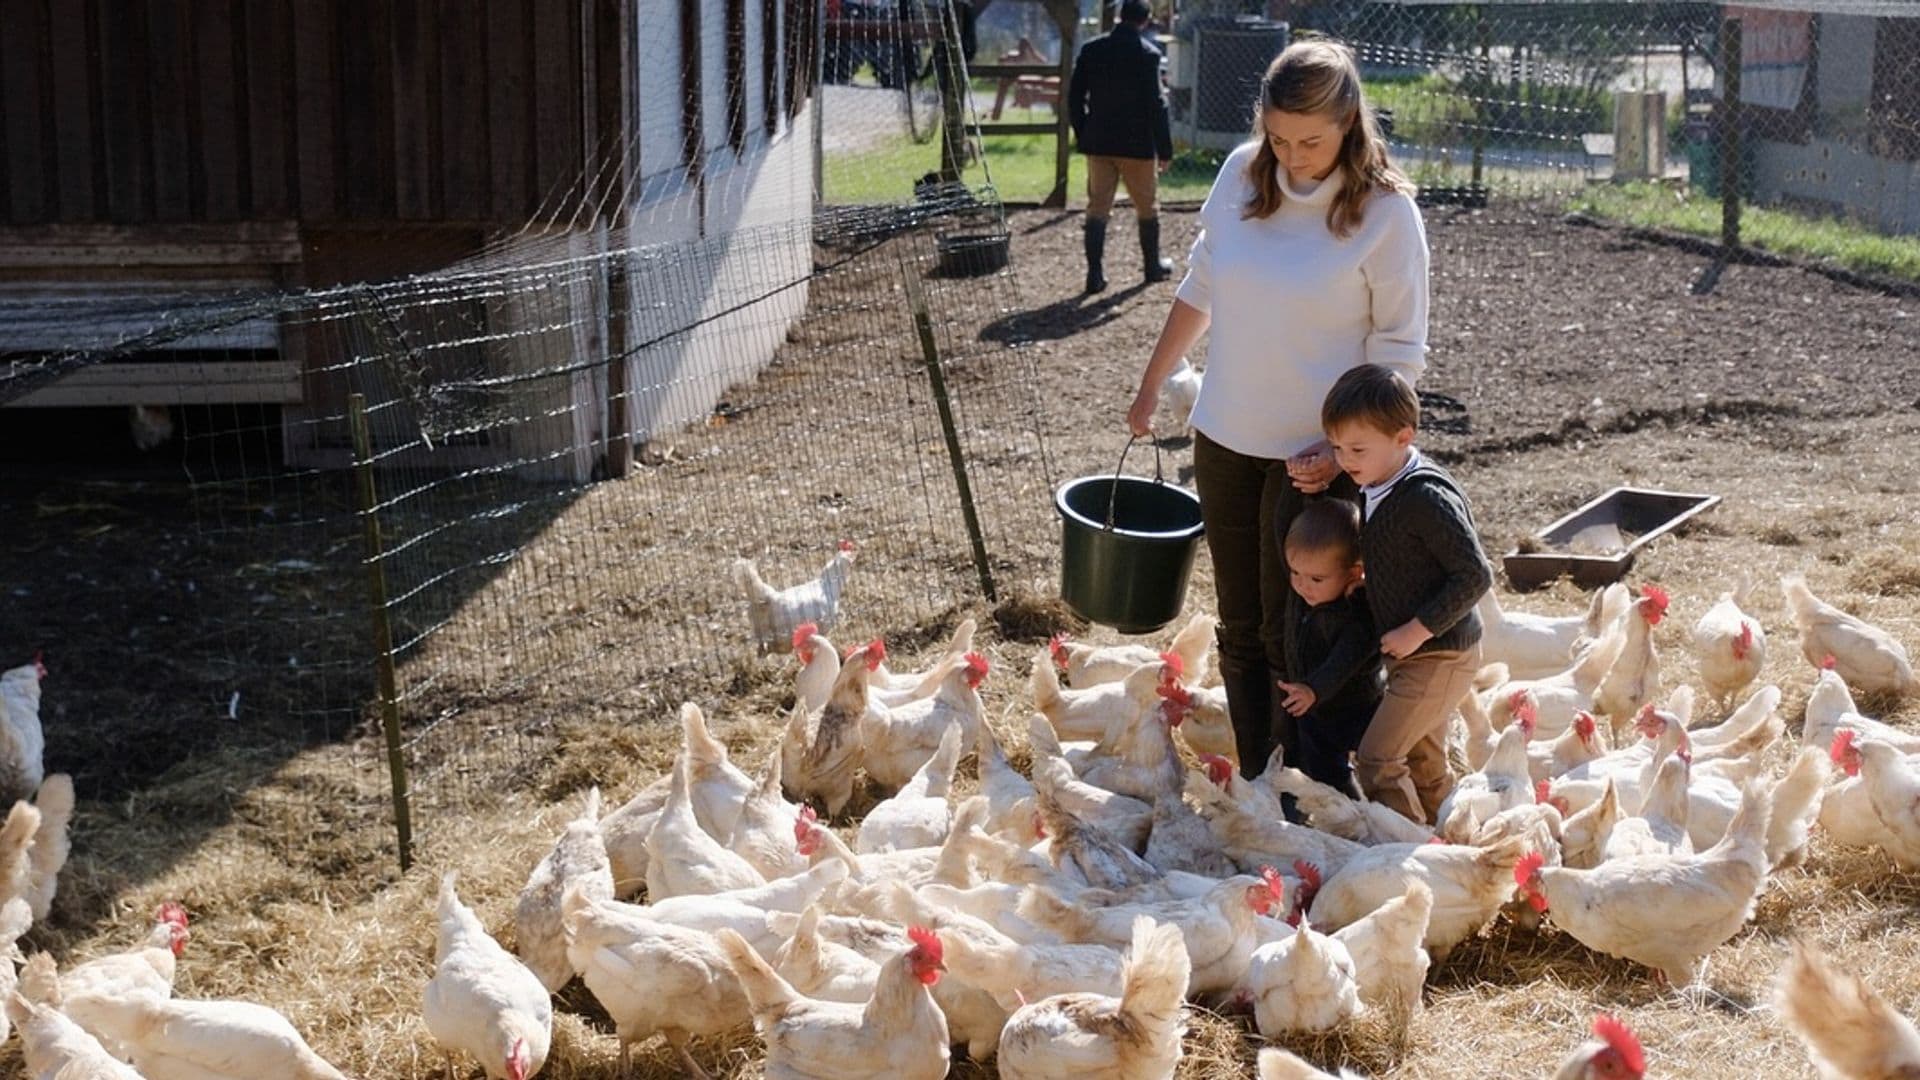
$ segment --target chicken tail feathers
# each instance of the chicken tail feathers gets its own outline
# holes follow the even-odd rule
[[[1896,1012],[1861,979],[1832,965],[1820,952],[1803,942],[1796,942],[1791,957],[1781,970],[1775,989],[1775,1005],[1786,1023],[1806,1045],[1811,1055],[1839,1076],[1893,1076],[1920,1069],[1920,1034],[1911,1022]]]
[[[54,961],[50,954],[38,951],[28,961],[19,974],[18,992],[29,1002],[58,1010],[64,1004]]]
[[[1184,676],[1182,681],[1191,686],[1197,686],[1205,674],[1209,647],[1213,640],[1217,621],[1212,615],[1196,614],[1172,639],[1168,651],[1181,659]]]
[[[694,766],[716,766],[729,761],[729,753],[725,745],[715,739],[709,728],[703,711],[694,702],[686,702],[681,706],[680,717],[683,729],[683,744]]]
[[[1064,705],[1061,685],[1051,656],[1043,654],[1033,662],[1030,680],[1030,691],[1035,709],[1050,716]]]
[[[1170,923],[1156,923],[1151,917],[1139,916],[1133,921],[1130,947],[1125,964],[1121,997],[1121,1011],[1132,1018],[1142,1029],[1153,1032],[1154,1041],[1177,1034],[1170,1027],[1179,1023],[1191,973],[1190,959],[1180,927]]]
[[[771,1014],[777,1015],[801,1000],[799,994],[757,954],[748,942],[734,930],[724,928],[716,932],[715,936],[744,992],[751,1010],[757,1018]]]

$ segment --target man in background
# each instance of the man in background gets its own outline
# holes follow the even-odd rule
[[[1171,278],[1172,263],[1160,257],[1157,212],[1157,176],[1169,166],[1172,152],[1168,110],[1161,79],[1162,51],[1145,33],[1150,14],[1146,0],[1122,0],[1112,31],[1087,43],[1078,54],[1069,86],[1069,116],[1079,151],[1087,157],[1088,199],[1085,222],[1086,291],[1094,294],[1107,288],[1102,266],[1107,225],[1118,185],[1123,182],[1136,213],[1146,281],[1159,282]]]

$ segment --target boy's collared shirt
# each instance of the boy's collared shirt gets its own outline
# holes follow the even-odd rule
[[[1424,457],[1416,446],[1410,446],[1407,462],[1390,478],[1382,484],[1362,486],[1360,490],[1364,497],[1363,520],[1370,519],[1377,505],[1393,490],[1394,486],[1422,463]]]

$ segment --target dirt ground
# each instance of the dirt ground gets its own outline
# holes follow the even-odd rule
[[[1920,332],[1905,301],[1860,291],[1799,270],[1732,266],[1709,296],[1690,295],[1700,258],[1510,205],[1483,212],[1428,211],[1434,273],[1428,430],[1421,440],[1466,482],[1488,550],[1498,555],[1527,533],[1616,483],[1715,493],[1723,504],[1644,553],[1632,577],[1668,587],[1675,605],[1656,635],[1670,686],[1690,677],[1686,630],[1744,568],[1761,580],[1754,609],[1773,639],[1766,679],[1782,686],[1790,729],[1797,726],[1812,679],[1773,583],[1782,572],[1805,572],[1815,590],[1920,647],[1920,482],[1907,449],[1920,434]],[[27,541],[1,564],[9,599],[1,640],[112,631],[72,657],[69,690],[49,684],[50,759],[91,776],[74,829],[77,850],[50,926],[35,928],[26,944],[74,959],[128,946],[157,901],[180,896],[199,920],[178,980],[184,996],[248,996],[285,1010],[324,1055],[361,1077],[427,1077],[440,1060],[418,1017],[419,989],[431,971],[433,888],[448,868],[491,927],[507,932],[515,890],[593,783],[617,803],[671,761],[671,724],[616,721],[595,713],[554,717],[537,756],[458,827],[432,830],[406,876],[380,867],[386,823],[312,809],[378,806],[365,740],[328,743],[262,761],[222,750],[226,718],[188,736],[191,753],[159,774],[139,767],[150,745],[113,746],[108,714],[172,693],[195,693],[216,718],[227,704],[203,676],[169,682],[167,620],[178,614],[141,581],[138,542],[97,528],[126,514],[166,531],[169,489],[156,478],[19,472],[0,479],[0,514]],[[1809,864],[1774,880],[1751,927],[1711,957],[1712,1005],[1662,996],[1634,966],[1596,956],[1551,929],[1535,936],[1500,924],[1434,968],[1425,1011],[1400,1035],[1366,1024],[1342,1036],[1294,1045],[1318,1061],[1384,1077],[1460,1077],[1547,1073],[1600,1009],[1618,1012],[1642,1034],[1656,1076],[1811,1076],[1799,1046],[1770,1013],[1767,987],[1792,936],[1822,943],[1908,1014],[1920,1011],[1920,883],[1879,854],[1838,850],[1818,838]],[[1055,479],[1110,469],[1124,439],[1120,420],[1174,287],[1135,285],[1127,223],[1115,223],[1107,295],[1081,298],[1079,215],[1025,210],[1011,215],[1017,288],[1008,309],[974,312],[980,336],[1028,342],[1046,412],[1047,453]],[[985,691],[1004,731],[1019,726],[1027,665],[1052,622],[962,601],[936,618],[878,630],[908,634],[898,651],[908,665],[962,614],[979,615],[995,670]],[[749,769],[766,755],[788,671],[771,661],[743,665],[727,693],[691,688]],[[545,1077],[611,1077],[616,1045],[590,1011],[567,1007]],[[1246,1075],[1259,1040],[1224,1020],[1196,1013],[1184,1076]],[[1058,526],[1038,498],[1032,514],[1001,523],[1010,551],[1050,552]],[[758,1074],[751,1036],[701,1048],[702,1061],[730,1075]],[[1042,597],[1057,589],[1050,562],[1018,558],[1010,584]],[[1582,600],[1566,585],[1507,602],[1533,611],[1573,611]],[[1909,726],[1920,721],[1920,702],[1866,700],[1867,711]],[[1183,253],[1195,226],[1191,209],[1165,213],[1170,250]],[[655,1043],[635,1058],[644,1077],[676,1075],[672,1055]],[[1212,608],[1211,575],[1203,556],[1188,601],[1195,610]],[[152,485],[121,510],[101,483]],[[1168,468],[1184,478],[1191,449],[1169,439]],[[58,583],[79,581],[85,604],[47,598]],[[66,716],[86,718],[85,744],[57,730]],[[0,1076],[19,1068],[13,1046],[0,1049]],[[1798,745],[1774,750],[1778,769]]]

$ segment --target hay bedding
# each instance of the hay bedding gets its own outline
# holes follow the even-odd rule
[[[1435,257],[1434,368],[1423,387],[1464,403],[1465,419],[1423,441],[1466,480],[1488,549],[1496,552],[1615,481],[1721,493],[1727,501],[1683,535],[1644,552],[1633,578],[1667,586],[1675,605],[1656,635],[1669,685],[1690,675],[1684,634],[1743,567],[1763,580],[1801,570],[1818,593],[1920,644],[1920,483],[1904,451],[1920,433],[1920,374],[1908,362],[1919,335],[1900,302],[1789,270],[1735,267],[1707,299],[1685,295],[1695,259],[1547,221],[1458,221],[1430,220]],[[191,752],[164,771],[141,767],[152,741],[96,760],[110,779],[82,789],[73,856],[51,924],[34,928],[26,944],[75,960],[130,946],[155,902],[177,896],[196,914],[195,937],[179,968],[180,995],[249,997],[284,1010],[323,1054],[357,1076],[412,1077],[437,1073],[441,1059],[418,1018],[418,992],[431,972],[432,898],[440,869],[460,870],[463,895],[506,937],[515,892],[591,783],[617,801],[670,763],[676,727],[634,725],[616,696],[603,709],[562,715],[514,784],[469,802],[468,818],[426,829],[416,870],[403,878],[379,868],[386,827],[374,801],[359,828],[337,829],[311,819],[315,799],[365,800],[370,777],[354,750],[332,745],[285,756],[222,752],[216,739],[189,739]],[[1817,941],[1909,1015],[1920,1011],[1920,883],[1877,853],[1835,849],[1817,834],[1808,864],[1775,877],[1750,927],[1710,957],[1707,981],[1722,1000],[1709,1007],[1658,994],[1634,966],[1593,955],[1550,928],[1535,936],[1500,923],[1433,969],[1424,1012],[1402,1031],[1376,1024],[1290,1046],[1314,1060],[1388,1078],[1546,1074],[1602,1008],[1620,1013],[1643,1037],[1654,1076],[1810,1076],[1805,1056],[1764,1002],[1790,936]],[[1109,468],[1121,416],[1170,291],[1117,288],[1091,306],[1076,300],[1078,220],[1036,211],[1013,218],[1029,316],[981,315],[1033,341],[1051,416],[1049,451],[1063,476]],[[6,581],[131,574],[126,528],[99,529],[134,506],[165,532],[167,501],[71,478],[20,475],[0,481],[6,520],[22,523]],[[116,694],[110,709],[133,715],[175,688],[156,643],[85,636],[99,626],[161,628],[160,612],[92,609],[84,627],[66,625],[56,602],[16,594],[0,620],[0,641],[47,640],[53,628],[74,644],[72,682],[49,684],[47,722],[57,741],[65,717],[102,712],[87,693]],[[982,644],[995,664],[987,701],[1017,745],[1025,669],[1047,634],[1067,624],[1045,570],[1013,584],[1022,598],[993,611],[951,612],[915,627],[887,627],[905,667],[965,612],[982,616]],[[773,742],[788,668],[743,661],[726,698],[702,702],[745,767],[756,767]],[[614,1042],[579,988],[565,998],[546,1075],[561,1080],[612,1075]],[[1239,1022],[1196,1012],[1183,1076],[1247,1075],[1259,1042]],[[1766,680],[1781,684],[1791,730],[1812,683],[1775,590],[1763,586],[1752,608],[1774,638]],[[702,1061],[728,1075],[757,1074],[755,1042],[746,1036],[700,1047]],[[1504,599],[1527,610],[1575,611],[1579,600],[1564,586],[1537,597]],[[1865,710],[1904,726],[1920,722],[1920,703],[1866,699]],[[1052,520],[1040,515],[1010,541],[1034,550],[1051,546]],[[657,1045],[637,1057],[642,1076],[676,1075],[671,1055]],[[1211,576],[1203,558],[1190,595],[1193,606],[1211,607]],[[1167,214],[1176,247],[1192,234],[1189,214]],[[17,1043],[0,1050],[0,1076],[19,1070]],[[963,1061],[962,1076],[993,1071]],[[1773,751],[1777,772],[1792,746]]]

